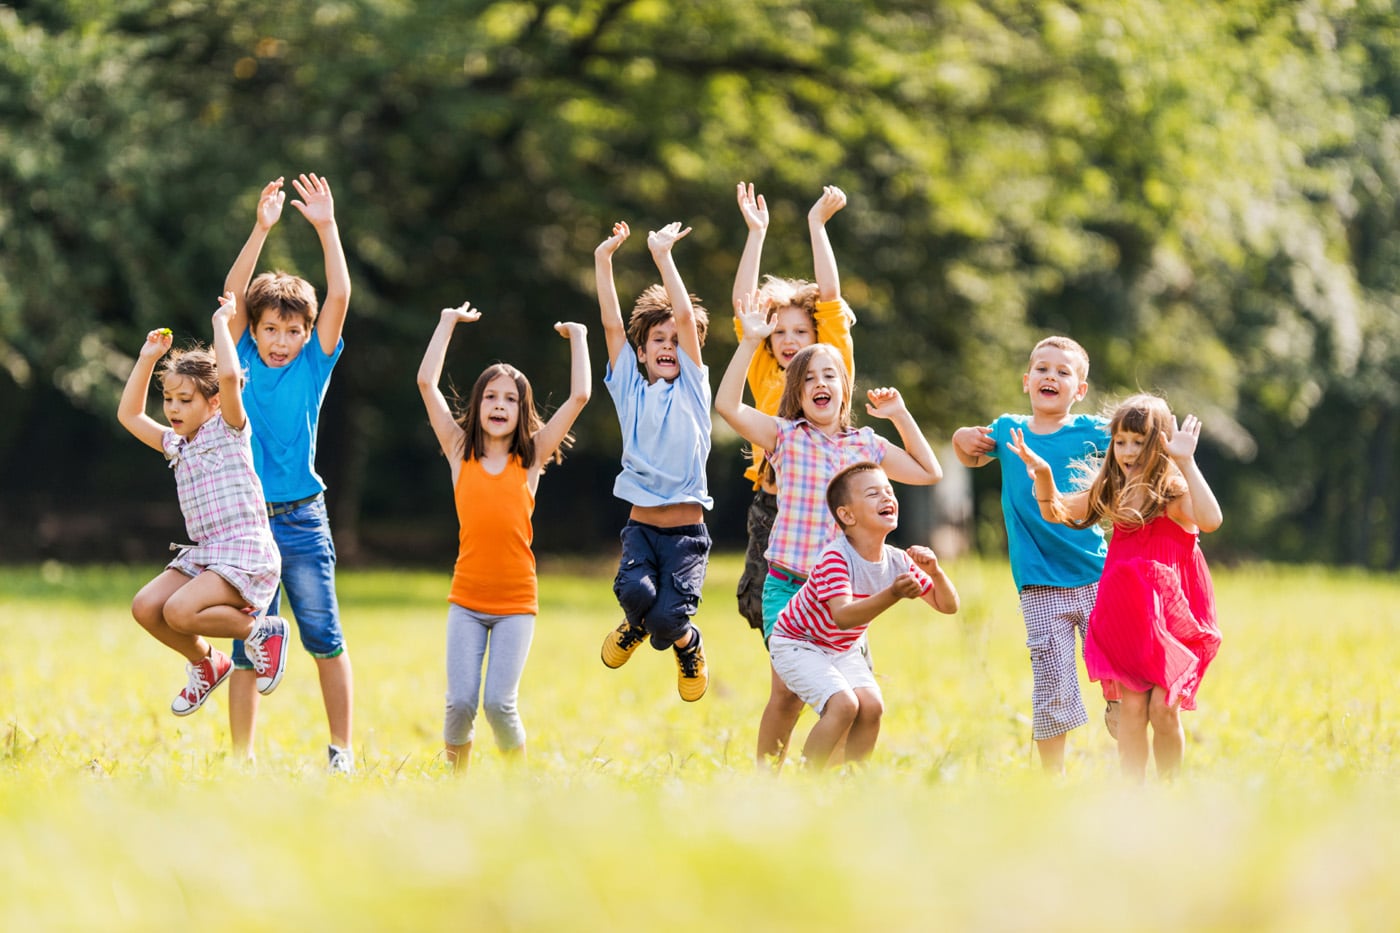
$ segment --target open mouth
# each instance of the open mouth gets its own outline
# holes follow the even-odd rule
[[[827,406],[831,403],[831,396],[829,392],[823,391],[817,391],[812,397],[812,403],[819,408],[823,408]]]
[[[879,509],[878,514],[882,517],[892,519],[897,517],[898,512],[897,507],[893,505],[889,505]]]

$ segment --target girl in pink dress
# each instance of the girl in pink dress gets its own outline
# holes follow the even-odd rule
[[[1043,518],[1080,528],[1110,521],[1113,532],[1085,642],[1086,669],[1092,681],[1114,681],[1121,687],[1122,701],[1117,736],[1122,767],[1126,776],[1143,780],[1149,751],[1146,727],[1152,724],[1152,750],[1159,776],[1171,777],[1179,769],[1185,741],[1178,711],[1195,708],[1196,689],[1219,646],[1211,578],[1199,546],[1199,534],[1219,528],[1222,518],[1219,504],[1194,459],[1202,425],[1192,414],[1179,425],[1162,398],[1143,394],[1129,398],[1115,409],[1109,427],[1111,447],[1088,488],[1068,495],[1057,491],[1049,465],[1029,448],[1014,429],[1012,449],[1027,465]]]

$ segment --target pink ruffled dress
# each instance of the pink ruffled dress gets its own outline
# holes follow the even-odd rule
[[[1084,650],[1087,672],[1093,681],[1116,681],[1134,692],[1144,692],[1155,686],[1166,689],[1168,706],[1180,700],[1182,709],[1196,709],[1195,695],[1204,673],[1218,651],[1221,638],[1216,619],[1212,581],[1196,534],[1187,531],[1163,514],[1143,526],[1114,525],[1095,604],[1089,621]]]

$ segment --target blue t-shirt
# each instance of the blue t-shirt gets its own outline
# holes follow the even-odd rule
[[[324,354],[315,332],[299,354],[286,366],[274,368],[267,366],[259,357],[250,326],[239,339],[237,346],[238,359],[248,378],[243,391],[244,406],[253,428],[252,443],[254,464],[268,502],[291,502],[313,496],[325,489],[325,484],[315,470],[315,461],[319,415],[332,370],[343,350],[343,340],[338,340],[333,354]]]
[[[1029,429],[1030,415],[1003,414],[991,424],[991,436],[998,446],[988,455],[1000,461],[1002,481],[1001,499],[1013,578],[1018,590],[1031,585],[1072,588],[1097,582],[1102,573],[1107,547],[1102,529],[1096,526],[1081,531],[1042,519],[1031,479],[1023,461],[1007,449],[1012,426],[1023,430],[1025,443],[1050,464],[1057,488],[1062,494],[1076,490],[1079,482],[1074,463],[1106,454],[1109,442],[1106,419],[1090,415],[1075,415],[1068,424],[1052,434],[1033,434]]]
[[[604,380],[616,407],[622,436],[622,471],[615,480],[614,495],[634,505],[647,507],[694,502],[709,510],[714,503],[707,491],[706,465],[711,445],[711,398],[707,367],[695,363],[686,352],[677,349],[680,373],[672,383],[659,379],[649,385],[636,364],[636,352],[629,342],[617,372],[609,362]]]

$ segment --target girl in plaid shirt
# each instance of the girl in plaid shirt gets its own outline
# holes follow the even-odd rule
[[[856,429],[851,422],[852,380],[837,349],[820,343],[804,348],[790,362],[777,416],[767,415],[743,402],[743,387],[749,364],[757,349],[774,327],[750,295],[738,307],[743,337],[714,397],[716,410],[745,440],[764,450],[778,477],[778,511],[766,553],[770,568],[763,599],[764,633],[768,639],[778,614],[809,575],[823,546],[841,532],[826,508],[825,495],[829,482],[842,468],[863,460],[880,464],[891,480],[911,485],[930,485],[942,479],[942,470],[932,450],[896,389],[885,387],[868,391],[867,413],[893,422],[904,446],[894,446],[867,427]],[[770,672],[770,698],[760,723],[757,758],[780,766],[803,701],[790,691],[776,673]]]

